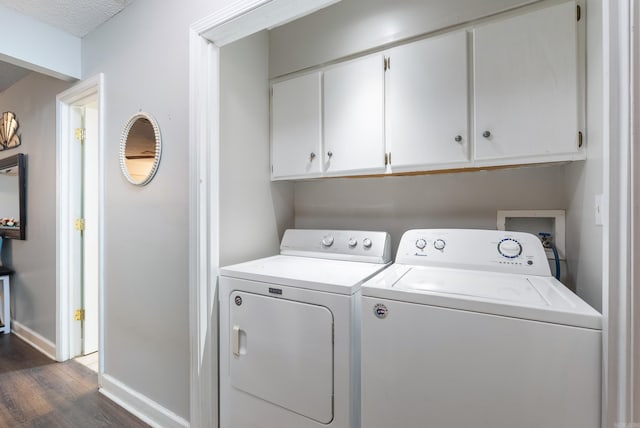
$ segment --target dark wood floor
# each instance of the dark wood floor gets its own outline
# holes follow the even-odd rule
[[[97,374],[77,362],[71,361],[60,363],[51,360],[12,334],[4,335],[0,333],[0,427],[40,427],[53,428],[122,427],[131,428],[148,426],[98,392],[97,387]]]

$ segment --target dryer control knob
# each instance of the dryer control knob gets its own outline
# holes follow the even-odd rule
[[[520,243],[514,239],[510,238],[506,238],[498,243],[498,252],[503,256],[509,258],[515,258],[519,256],[522,252],[522,247]]]
[[[443,239],[438,239],[434,241],[434,248],[441,251],[445,249],[446,243]]]
[[[363,247],[368,249],[372,247],[372,243],[371,239],[367,238],[364,238],[363,243]]]
[[[421,250],[425,248],[427,244],[426,240],[421,238],[417,240],[415,244],[417,248]]]
[[[351,248],[355,248],[357,245],[357,240],[354,238],[350,238],[348,241],[348,246]]]
[[[330,247],[334,242],[334,237],[330,235],[326,235],[322,240],[322,245],[325,247]]]

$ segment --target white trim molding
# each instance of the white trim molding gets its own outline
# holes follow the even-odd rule
[[[153,427],[176,428],[186,428],[190,426],[188,421],[126,385],[109,375],[104,374],[102,379],[103,385],[98,391],[146,423]]]
[[[638,186],[634,186],[634,179],[640,170],[640,165],[633,147],[634,139],[632,127],[637,125],[633,117],[633,107],[638,100],[635,89],[638,83],[637,71],[633,64],[637,61],[632,50],[634,35],[632,31],[633,20],[637,24],[637,14],[634,0],[614,0],[603,3],[603,26],[604,128],[604,160],[603,177],[606,203],[603,258],[603,305],[604,327],[603,360],[604,366],[603,389],[603,427],[625,428],[635,426],[638,416],[633,414],[634,404],[634,364],[634,359],[633,328],[634,315],[633,311],[634,285],[637,281],[637,268],[633,266],[640,244],[636,237],[638,228],[636,203],[638,196]]]
[[[632,279],[630,302],[630,317],[628,321],[630,325],[631,354],[630,363],[630,375],[631,383],[629,403],[631,414],[631,420],[640,426],[640,206],[640,152],[638,145],[640,141],[640,90],[640,7],[637,1],[630,1],[631,13],[631,55],[631,88],[630,93],[632,98],[630,115],[631,119],[631,139],[630,143],[632,154],[631,158],[632,166],[632,177],[631,181],[632,191],[632,205],[633,209],[632,218]]]
[[[217,352],[217,274],[219,266],[219,185],[218,181],[219,165],[219,85],[220,81],[219,66],[220,47],[260,31],[305,15],[337,2],[337,0],[239,0],[194,23],[190,29],[189,140],[190,150],[189,211],[189,291],[191,344],[190,415],[191,427],[218,427]]]
[[[12,321],[11,324],[13,333],[18,337],[48,357],[54,360],[56,359],[56,346],[55,344],[38,333],[16,321]]]

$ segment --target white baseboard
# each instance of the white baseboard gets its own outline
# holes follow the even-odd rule
[[[103,394],[116,403],[145,422],[153,427],[174,428],[187,428],[190,426],[189,422],[145,396],[129,387],[121,382],[104,373],[101,378],[102,384],[99,390]]]
[[[36,332],[18,322],[12,320],[11,323],[12,331],[15,335],[29,344],[50,358],[56,361],[56,345]]]

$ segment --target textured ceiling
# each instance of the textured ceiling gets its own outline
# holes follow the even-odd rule
[[[0,5],[36,19],[78,37],[83,37],[116,14],[134,0],[0,0]]]
[[[0,0],[0,6],[11,9],[57,28],[65,32],[81,38],[108,20],[135,0]],[[29,70],[0,61],[0,93],[28,74]]]

